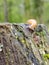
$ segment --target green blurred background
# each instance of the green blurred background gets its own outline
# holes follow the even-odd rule
[[[20,23],[26,23],[26,20],[33,18],[37,20],[39,24],[40,23],[43,23],[47,25],[48,27],[49,25],[49,0],[0,0],[0,22],[6,22],[15,23],[13,22]]]

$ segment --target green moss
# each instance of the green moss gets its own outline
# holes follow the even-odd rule
[[[45,54],[43,55],[44,59],[44,60],[48,60],[49,58],[49,54]]]

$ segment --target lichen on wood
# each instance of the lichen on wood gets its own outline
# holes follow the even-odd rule
[[[26,25],[27,24],[0,24],[0,49],[1,47],[2,51],[0,51],[0,65],[46,65],[47,64],[48,65],[49,64],[48,60],[49,62],[49,46],[47,40],[45,33],[46,35],[45,31],[46,32],[43,28],[40,32],[39,29],[40,31],[39,27],[36,27],[38,28],[33,31],[27,28]],[[46,61],[45,59],[46,57]]]

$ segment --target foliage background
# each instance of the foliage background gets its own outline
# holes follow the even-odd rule
[[[19,23],[23,23],[24,22],[25,24],[26,20],[27,20],[31,18],[34,18],[35,16],[34,11],[35,11],[34,7],[35,5],[34,0],[6,0],[0,0],[0,22],[4,22],[5,21],[5,14],[4,10],[6,9],[4,6],[4,5],[7,6],[7,14],[6,12],[7,16],[6,17],[8,17],[8,22],[15,23],[13,22]],[[42,7],[43,9],[43,13],[41,13],[42,15],[42,21],[41,22],[46,24],[48,27],[49,23],[49,0],[43,0],[44,3]],[[39,24],[40,22],[38,18],[36,18],[38,22]],[[5,2],[5,1],[6,1],[6,5]],[[38,0],[35,0],[36,1]],[[38,3],[39,5],[39,2]],[[40,9],[40,11],[41,11],[41,10]],[[36,16],[37,16],[37,15],[36,14]]]

